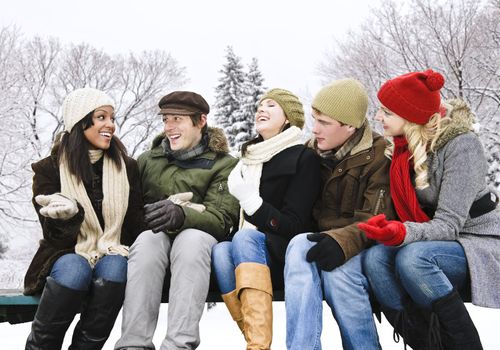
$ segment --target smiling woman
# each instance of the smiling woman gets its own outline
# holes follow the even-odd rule
[[[84,125],[84,135],[89,144],[89,148],[96,150],[100,149],[103,150],[109,149],[115,129],[115,125],[114,108],[110,106],[101,106],[90,113],[86,119],[90,119],[90,126],[86,127]]]
[[[101,348],[108,337],[123,302],[127,272],[128,247],[144,228],[142,196],[136,161],[126,156],[125,148],[114,134],[114,101],[103,91],[90,88],[82,88],[74,91],[65,98],[62,108],[65,128],[55,143],[50,156],[33,164],[33,203],[37,212],[44,236],[25,276],[25,295],[35,295],[41,293],[39,304],[26,345],[26,349],[60,349],[64,336],[76,313],[82,309],[80,320],[74,330],[72,343],[75,348]]]

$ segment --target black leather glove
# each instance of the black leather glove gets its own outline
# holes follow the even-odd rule
[[[183,225],[185,217],[183,209],[178,205],[167,199],[164,199],[151,204],[147,204],[144,206],[145,214],[145,220],[149,228],[155,233],[166,230],[169,231],[178,229]]]
[[[307,251],[306,260],[309,262],[315,262],[320,269],[326,271],[331,271],[345,262],[345,256],[342,249],[335,239],[324,233],[313,233],[307,235],[307,239],[313,242],[319,242]]]

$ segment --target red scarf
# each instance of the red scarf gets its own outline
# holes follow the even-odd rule
[[[404,136],[398,136],[393,138],[395,145],[390,168],[390,183],[391,195],[397,214],[402,222],[410,221],[411,222],[426,222],[430,220],[420,206],[417,199],[415,189],[411,181],[410,171],[411,163],[407,140]]]

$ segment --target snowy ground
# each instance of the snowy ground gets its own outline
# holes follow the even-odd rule
[[[236,325],[231,319],[223,303],[218,303],[216,307],[204,313],[200,326],[201,332],[201,344],[199,350],[224,350],[245,349],[245,343]],[[500,337],[498,333],[500,321],[500,310],[494,310],[476,307],[468,305],[468,309],[475,322],[481,337],[485,350],[500,350]],[[0,349],[5,350],[19,350],[24,349],[25,340],[30,330],[30,323],[15,325],[3,323],[0,326]],[[324,328],[322,342],[324,349],[342,349],[338,329],[325,303],[324,314]],[[285,311],[283,302],[274,302],[274,335],[272,348],[276,350],[285,349]],[[382,324],[377,324],[383,349],[396,350],[403,349],[402,344],[395,344],[392,339],[392,330],[385,319]],[[167,304],[162,304],[159,322],[154,339],[155,344],[158,349],[166,331],[166,323]],[[103,350],[111,350],[120,334],[121,315],[119,315],[117,321],[109,339]],[[63,348],[67,349],[76,319],[67,335]]]

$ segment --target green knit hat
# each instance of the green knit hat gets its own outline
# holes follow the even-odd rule
[[[366,120],[366,116],[368,103],[368,95],[363,85],[358,81],[354,79],[342,79],[333,82],[323,87],[316,95],[312,103],[312,107],[325,115],[342,123],[350,125],[356,128],[360,128]]]
[[[285,89],[274,88],[265,93],[259,100],[259,104],[265,99],[271,99],[275,101],[280,105],[284,112],[290,124],[298,127],[302,129],[304,122],[304,113],[302,104],[296,95]]]

